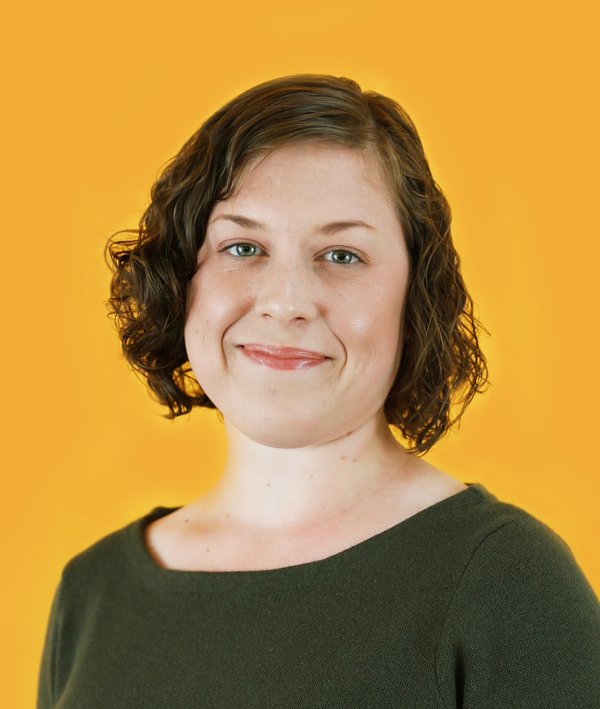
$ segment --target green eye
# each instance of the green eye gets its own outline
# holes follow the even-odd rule
[[[259,248],[255,245],[249,243],[242,242],[233,244],[222,250],[229,253],[234,256],[236,255],[244,257],[256,255],[251,250]],[[236,253],[231,253],[230,249],[236,249]]]
[[[359,258],[358,255],[351,251],[339,249],[335,249],[326,253],[336,255],[342,255],[342,259],[336,258],[331,258],[332,262],[341,265],[353,265],[354,263],[361,262],[360,256]],[[351,261],[347,259],[347,257],[356,259],[355,261]]]

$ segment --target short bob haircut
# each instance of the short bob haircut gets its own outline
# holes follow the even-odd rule
[[[155,399],[169,408],[168,419],[190,412],[194,406],[217,408],[202,390],[190,367],[184,341],[187,288],[196,268],[197,253],[204,240],[208,218],[215,203],[234,194],[241,171],[254,158],[287,144],[315,141],[369,151],[378,161],[395,201],[409,254],[409,273],[404,314],[404,343],[398,373],[383,406],[387,422],[414,444],[407,452],[422,456],[460,419],[475,394],[489,384],[486,360],[478,346],[477,331],[481,324],[473,315],[473,304],[460,273],[460,259],[452,244],[450,206],[431,174],[417,130],[405,110],[392,99],[372,91],[364,91],[350,78],[304,73],[272,79],[245,91],[215,112],[185,143],[176,156],[169,160],[151,189],[151,201],[140,220],[138,229],[124,229],[110,236],[104,255],[113,273],[107,305],[121,339],[123,354],[137,373],[142,375]],[[133,240],[114,240],[121,233],[137,234]],[[452,420],[450,408],[457,402],[461,408]]]

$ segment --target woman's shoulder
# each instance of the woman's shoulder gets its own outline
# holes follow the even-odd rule
[[[64,565],[61,576],[61,585],[66,589],[72,585],[75,589],[84,581],[99,588],[111,583],[111,576],[122,574],[124,570],[130,569],[139,549],[144,527],[151,521],[173,512],[179,508],[157,506],[140,516],[126,522],[106,533],[70,557]]]

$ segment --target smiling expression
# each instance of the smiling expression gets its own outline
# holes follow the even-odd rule
[[[370,153],[321,143],[281,146],[265,158],[252,160],[243,172],[239,189],[229,199],[216,203],[210,215],[204,241],[198,253],[198,267],[188,287],[185,340],[188,357],[198,383],[230,424],[260,444],[284,448],[314,445],[338,438],[380,414],[398,369],[402,347],[402,321],[409,270],[409,259],[398,215],[377,162]],[[287,352],[297,364],[280,366],[265,353],[242,345],[263,345],[294,348],[319,354],[321,359]]]

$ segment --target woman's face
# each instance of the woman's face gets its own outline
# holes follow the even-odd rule
[[[198,268],[188,287],[185,341],[190,364],[200,385],[231,426],[261,444],[279,448],[302,447],[324,443],[348,434],[380,413],[396,375],[401,355],[403,310],[410,264],[399,219],[377,163],[370,154],[332,145],[312,143],[280,147],[261,161],[256,159],[243,171],[240,189],[229,199],[216,203],[209,218],[205,240],[198,253]],[[278,369],[249,356],[251,344],[277,345],[316,352],[326,356],[313,367],[299,361],[297,369]],[[361,221],[366,225],[336,224]]]

